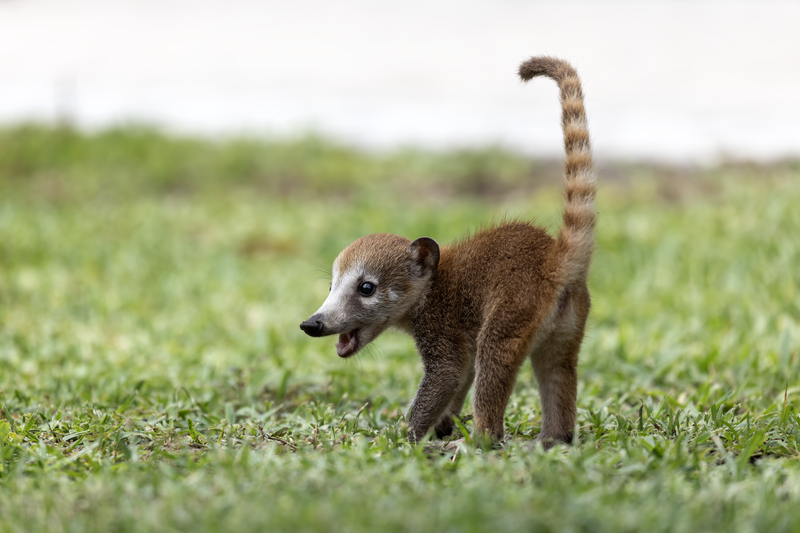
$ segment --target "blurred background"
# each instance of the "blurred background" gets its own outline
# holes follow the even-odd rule
[[[514,73],[519,62],[530,55],[547,53],[571,60],[583,78],[597,158],[711,164],[722,159],[765,161],[800,154],[800,3],[789,1],[760,2],[722,1],[541,1],[498,0],[377,3],[357,0],[288,2],[243,0],[0,0],[0,123],[28,120],[68,121],[91,129],[135,120],[176,131],[210,134],[292,135],[313,130],[361,147],[388,148],[412,145],[435,149],[495,144],[537,156],[558,157],[561,151],[556,90],[548,83],[521,84]]]

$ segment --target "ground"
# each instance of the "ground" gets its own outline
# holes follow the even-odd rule
[[[800,367],[800,165],[793,161],[764,166],[741,164],[708,169],[674,169],[612,164],[601,166],[597,252],[590,281],[594,305],[581,356],[578,431],[574,445],[546,451],[527,447],[540,428],[540,407],[531,370],[524,367],[506,413],[507,447],[483,451],[467,444],[456,455],[429,453],[406,442],[403,415],[422,371],[411,340],[397,333],[385,334],[372,350],[352,360],[339,360],[331,339],[308,339],[297,327],[325,298],[327,271],[339,250],[364,233],[387,232],[448,242],[505,216],[527,216],[556,231],[560,215],[558,170],[497,149],[437,154],[411,150],[386,154],[363,153],[321,139],[212,141],[164,136],[147,129],[131,127],[89,135],[28,125],[0,132],[0,531],[245,531],[249,530],[446,531],[686,531],[690,530],[795,531],[800,520],[800,388],[797,378]]]

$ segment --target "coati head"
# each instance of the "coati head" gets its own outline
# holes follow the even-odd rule
[[[358,239],[342,251],[334,262],[329,296],[317,312],[299,326],[309,336],[317,337],[338,334],[337,352],[339,356],[345,358],[355,354],[389,327],[400,322],[428,288],[438,267],[440,253],[438,244],[432,238],[422,237],[412,242],[407,238],[391,234],[373,234]]]

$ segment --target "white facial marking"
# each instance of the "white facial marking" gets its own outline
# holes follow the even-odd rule
[[[347,299],[351,297],[355,294],[357,284],[361,275],[360,268],[353,268],[339,275],[338,268],[334,265],[331,291],[325,301],[316,313],[323,314],[326,318],[326,322],[333,324],[338,324],[346,321],[348,317],[346,316],[345,311]]]

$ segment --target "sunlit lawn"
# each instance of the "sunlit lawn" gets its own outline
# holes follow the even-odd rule
[[[386,155],[365,154],[316,139],[293,142],[242,140],[225,144],[163,137],[146,130],[124,129],[92,137],[37,128],[0,131],[0,530],[15,531],[521,531],[797,531],[800,526],[800,360],[800,165],[734,166],[685,174],[635,167],[600,173],[598,251],[591,276],[593,308],[580,366],[579,443],[545,452],[521,448],[539,432],[540,410],[532,371],[524,367],[506,414],[506,432],[515,435],[503,451],[462,450],[457,456],[429,454],[405,441],[402,416],[422,373],[411,339],[395,333],[384,335],[369,354],[340,361],[330,339],[308,339],[297,326],[323,300],[328,288],[326,272],[339,250],[364,233],[387,232],[451,241],[504,216],[530,216],[554,230],[560,218],[559,184],[549,168],[498,150],[441,154],[410,151]]]

